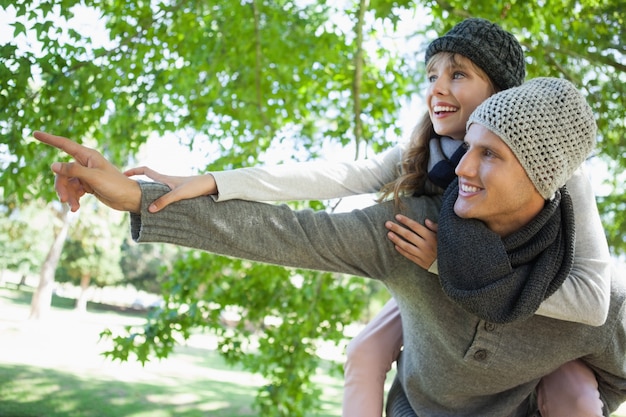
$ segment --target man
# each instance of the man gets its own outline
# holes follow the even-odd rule
[[[60,200],[77,202],[83,192],[93,192],[101,201],[116,209],[130,211],[132,237],[141,242],[158,241],[200,248],[216,253],[289,266],[343,272],[382,280],[396,299],[403,317],[404,350],[398,364],[398,374],[388,398],[388,416],[529,416],[536,413],[535,391],[539,380],[566,362],[581,358],[595,373],[606,416],[626,399],[626,285],[619,279],[614,279],[608,316],[604,325],[595,327],[533,315],[539,304],[559,287],[569,272],[573,259],[574,219],[570,197],[563,185],[594,147],[596,128],[591,110],[578,91],[566,80],[542,78],[494,95],[479,106],[469,119],[466,139],[467,151],[457,168],[459,180],[450,186],[441,200],[433,197],[404,197],[403,204],[414,220],[437,219],[441,202],[439,225],[439,277],[418,269],[385,241],[384,222],[394,215],[393,201],[345,214],[305,211],[293,212],[288,207],[246,202],[214,203],[209,197],[176,202],[157,214],[147,213],[149,204],[169,190],[164,185],[130,181],[96,152],[63,138],[37,133],[36,137],[75,156],[77,163],[53,165]]]

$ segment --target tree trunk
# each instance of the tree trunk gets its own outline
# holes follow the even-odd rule
[[[78,299],[77,297],[75,308],[77,312],[83,313],[87,311],[87,302],[89,293],[90,275],[88,274],[83,274],[81,277],[80,287],[81,289]]]
[[[21,276],[20,280],[18,284],[18,290],[20,290],[22,286],[26,285],[27,274],[25,273],[24,272]]]
[[[55,271],[61,256],[63,246],[69,231],[70,221],[70,212],[68,206],[64,204],[59,216],[62,221],[61,227],[56,235],[44,262],[41,269],[39,284],[32,297],[30,314],[29,318],[35,320],[44,318],[50,310],[54,280]]]

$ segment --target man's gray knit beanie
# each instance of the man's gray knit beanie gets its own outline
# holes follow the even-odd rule
[[[474,110],[467,123],[467,129],[474,123],[481,124],[501,138],[513,152],[540,194],[546,199],[550,199],[558,189],[562,187],[575,171],[589,155],[595,144],[597,128],[592,110],[580,92],[567,80],[555,78],[536,78],[525,83],[521,86],[500,92],[490,97]]]
[[[502,90],[521,85],[525,77],[525,67],[524,54],[520,44],[512,34],[503,30],[500,26],[485,19],[477,18],[468,18],[457,24],[447,33],[431,42],[426,51],[425,62],[427,63],[433,55],[442,52],[449,52],[459,54],[468,58],[484,71],[500,90]]]

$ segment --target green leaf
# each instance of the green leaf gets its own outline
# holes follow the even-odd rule
[[[20,22],[13,22],[12,25],[14,26],[14,30],[13,37],[16,38],[21,34],[22,34],[26,35],[27,31],[26,26]]]

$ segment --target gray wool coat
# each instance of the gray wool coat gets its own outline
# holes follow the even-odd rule
[[[154,183],[141,183],[142,195],[141,213],[131,215],[131,235],[137,242],[162,242],[196,248],[219,254],[279,265],[352,274],[379,280],[384,283],[396,300],[402,315],[404,338],[404,350],[398,364],[397,385],[403,395],[391,395],[388,415],[395,417],[393,402],[405,396],[415,414],[420,417],[468,416],[497,417],[534,415],[534,390],[541,377],[568,361],[581,357],[596,373],[607,416],[626,400],[626,284],[624,279],[613,279],[608,317],[604,325],[596,327],[534,315],[530,320],[501,325],[485,322],[467,312],[447,298],[441,289],[437,276],[427,272],[400,255],[386,237],[385,221],[394,218],[394,203],[383,203],[349,213],[333,214],[308,210],[294,211],[287,206],[241,201],[215,202],[209,197],[180,201],[155,214],[147,213],[148,204],[168,191],[168,187]],[[413,197],[404,199],[405,213],[417,221],[439,218],[440,197]]]

